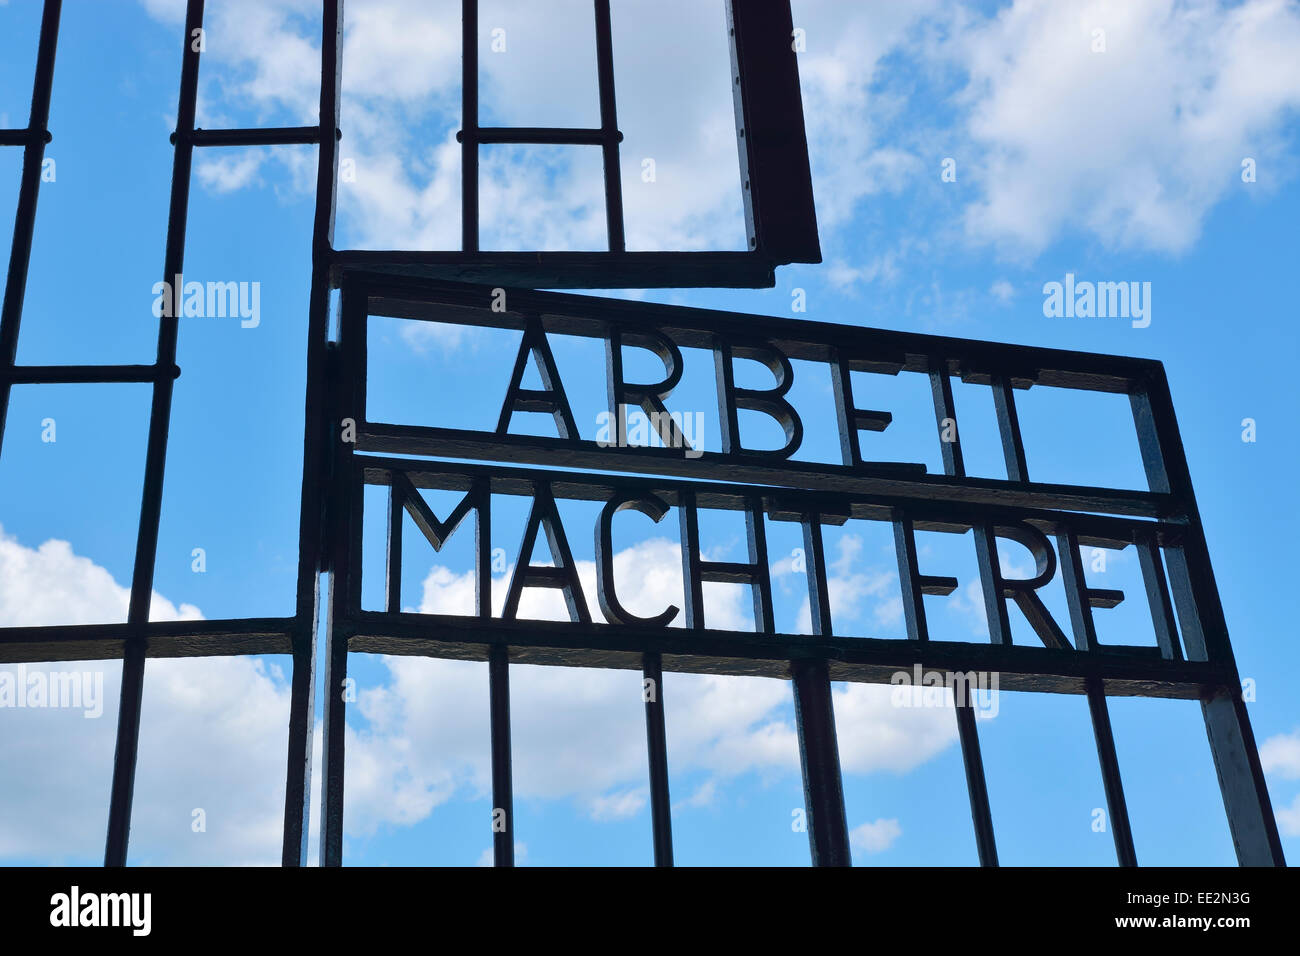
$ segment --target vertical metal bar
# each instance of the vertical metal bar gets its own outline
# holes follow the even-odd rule
[[[1160,546],[1152,532],[1136,542],[1146,593],[1158,644],[1165,660],[1181,660],[1182,655],[1177,626],[1160,554]]]
[[[62,0],[45,0],[40,29],[28,129],[33,135],[26,141],[3,302],[0,308],[0,368],[6,371],[14,365],[29,268],[35,220],[48,127],[51,96]],[[0,374],[0,446],[2,446],[12,383],[8,374]]]
[[[478,80],[478,0],[462,0],[462,221],[462,252],[473,252],[479,249],[478,141],[479,129]]]
[[[329,598],[326,629],[327,660],[326,664],[322,756],[322,816],[320,866],[342,866],[345,775],[346,705],[353,697],[347,675],[350,626],[360,608],[363,479],[360,470],[353,466],[352,444],[334,439],[332,444],[331,471],[327,479],[326,521],[329,562]],[[329,402],[326,407],[331,430],[341,430],[341,421],[355,405],[357,395],[365,389],[364,358],[353,339],[360,329],[355,313],[365,308],[365,299],[344,297],[340,342],[327,349],[325,386]]]
[[[147,642],[143,634],[128,638],[124,654],[118,722],[105,857],[106,866],[122,866],[126,863],[134,782],[137,758]],[[154,382],[139,524],[128,616],[130,624],[143,625],[149,621],[174,378],[162,375]],[[204,0],[189,0],[187,8],[163,280],[174,286],[183,269],[187,213],[193,145],[190,135],[194,127],[199,65],[199,45],[190,40],[202,26]],[[156,363],[162,368],[175,366],[178,320],[174,313],[160,318]],[[173,302],[181,290],[173,289]]]
[[[1057,534],[1057,548],[1060,558],[1060,570],[1070,615],[1076,650],[1087,652],[1098,651],[1099,645],[1085,573],[1083,569],[1077,534],[1067,526]]]
[[[1142,456],[1151,490],[1172,492],[1187,519],[1183,545],[1168,551],[1170,578],[1184,631],[1183,644],[1189,659],[1204,659],[1230,665],[1233,682],[1202,699],[1202,711],[1239,864],[1285,866],[1285,857],[1227,633],[1227,628],[1164,369],[1160,367],[1130,398]]]
[[[343,837],[344,787],[348,643],[345,635],[340,634],[339,623],[345,616],[349,571],[347,549],[347,535],[340,535],[342,542],[334,547],[334,565],[330,571],[326,631],[326,659],[324,676],[324,703],[322,757],[322,791],[319,865],[323,867],[342,866]]]
[[[751,250],[761,251],[775,263],[821,262],[797,61],[793,43],[793,23],[789,0],[730,0],[726,5],[730,38],[733,90],[744,207]]]
[[[1109,820],[1119,864],[1123,867],[1137,867],[1137,861],[1110,719],[1102,679],[1088,676],[1085,680],[1086,692],[1102,774],[1107,803]]]
[[[403,516],[405,508],[402,495],[395,484],[390,484],[389,491],[388,522],[386,552],[386,612],[398,614],[401,610],[402,545]]]
[[[965,698],[953,701],[979,861],[982,867],[999,867],[995,835],[974,709],[969,698],[970,685],[968,681],[963,686]],[[931,388],[937,423],[940,430],[941,448],[945,474],[951,477],[964,477],[966,473],[960,443],[960,433],[956,428],[956,410],[948,368],[941,366],[930,371]],[[974,536],[980,542],[981,576],[986,595],[990,578],[995,575],[996,539],[988,540],[991,529],[977,529]],[[906,557],[910,566],[915,560],[915,544],[911,521],[895,519],[896,537],[902,537],[910,545]],[[916,614],[921,626],[917,628],[919,639],[928,639],[928,630],[924,626],[924,607],[922,595],[915,594]],[[1005,635],[1009,641],[1009,633],[1002,629],[999,621],[990,618],[990,634],[995,641]],[[954,426],[953,442],[942,442],[944,418],[952,419]]]
[[[924,601],[924,592],[920,584],[919,567],[913,520],[900,509],[895,509],[893,523],[896,556],[899,566],[900,588],[908,637],[915,641],[929,641],[929,636]]]
[[[698,515],[694,491],[684,489],[679,492],[678,499],[681,551],[683,567],[684,602],[684,623],[686,628],[699,629],[704,628],[704,615]]]
[[[295,639],[289,724],[282,862],[286,867],[306,865],[310,828],[310,805],[321,572],[323,568],[324,477],[328,469],[326,434],[328,426],[325,387],[330,300],[329,270],[335,217],[341,77],[343,0],[323,0],[318,162],[312,245],[312,276],[309,297],[303,452],[296,614],[298,629]]]
[[[804,660],[791,663],[799,745],[811,855],[813,866],[850,866],[851,860],[830,680],[826,660]],[[803,516],[803,533],[806,552],[811,558],[807,572],[812,630],[816,636],[829,636],[833,633],[826,574],[826,564],[819,515],[814,513]],[[757,506],[752,506],[748,516],[752,527],[756,521],[761,528],[762,515]],[[751,559],[766,568],[766,550],[755,555],[751,546]],[[765,632],[772,628],[769,609]],[[756,614],[756,630],[760,627]]]
[[[995,527],[991,522],[981,521],[972,528],[975,543],[986,615],[992,643],[1009,645],[1013,643],[1012,634],[1005,597],[1000,584],[1001,574]]]
[[[673,867],[673,852],[665,719],[661,654],[647,652],[643,657],[643,695],[645,699],[648,759],[655,865],[659,867]]]
[[[826,661],[805,659],[792,662],[792,674],[811,858],[813,866],[851,866],[851,858],[836,733],[830,680]]]
[[[1005,376],[994,377],[992,385],[995,408],[1004,455],[1008,480],[1025,483],[1029,480],[1025,454],[1013,389],[1009,378]]]
[[[960,443],[960,435],[957,429],[955,404],[950,377],[945,367],[933,368],[929,373],[937,426],[939,430],[942,459],[946,476],[965,477],[964,459]],[[944,420],[951,420],[953,429],[953,441],[943,441]]]
[[[986,867],[995,867],[999,865],[990,806],[974,710],[969,699],[955,701],[955,711],[980,865]],[[972,692],[968,682],[964,687],[966,695]]]
[[[602,147],[609,250],[613,252],[625,252],[625,237],[619,151],[619,135],[616,110],[615,80],[612,50],[612,32],[609,0],[594,0],[599,91],[602,137]]]
[[[827,636],[833,635],[833,626],[826,569],[824,541],[819,514],[814,513],[803,516],[802,526],[805,554],[811,557],[811,573],[806,572],[809,595],[810,621],[814,635]],[[755,507],[755,520],[761,522],[761,512]],[[757,556],[757,560],[766,561],[766,553]]]
[[[514,821],[513,812],[508,648],[502,645],[492,645],[489,654],[489,679],[493,812],[493,853],[495,866],[510,867],[514,865]]]

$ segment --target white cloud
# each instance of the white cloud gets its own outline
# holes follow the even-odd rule
[[[1011,301],[1015,294],[1015,290],[1011,283],[1004,279],[999,279],[994,282],[989,289],[989,293],[1000,302],[1005,304]]]
[[[288,681],[277,665],[247,656],[192,660],[152,659],[147,662],[131,839],[131,860],[138,863],[278,863],[283,813],[285,746],[289,699]],[[0,744],[0,763],[12,783],[0,797],[0,858],[32,858],[44,861],[101,858],[106,825],[121,671],[118,660],[25,665],[28,672],[86,672],[102,674],[104,714],[88,721],[79,709],[6,709]],[[130,590],[118,584],[106,570],[57,539],[29,549],[12,536],[0,533],[0,626],[105,623],[125,620]],[[175,605],[155,593],[151,611],[152,620],[197,620],[203,616],[192,604]],[[205,813],[206,831],[193,830],[196,808]]]
[[[850,842],[852,847],[870,853],[878,853],[889,849],[903,832],[897,818],[880,818],[873,822],[861,824],[850,831]]]
[[[76,555],[68,542],[51,538],[35,549],[26,547],[0,527],[0,626],[24,626],[120,623],[126,622],[130,598],[130,588],[119,585],[107,570],[85,557]],[[194,620],[202,617],[197,607],[184,603],[178,608],[154,591],[152,598],[150,616],[152,620]]]
[[[632,789],[617,793],[595,797],[591,801],[591,816],[597,821],[625,819],[637,815],[647,803],[647,792],[643,789]]]
[[[1019,1],[955,37],[945,51],[970,77],[961,99],[969,110],[967,123],[983,196],[966,209],[966,230],[974,240],[993,242],[1014,253],[1035,255],[1057,237],[1075,229],[1093,235],[1112,247],[1179,253],[1197,240],[1207,211],[1240,183],[1240,165],[1244,156],[1278,158],[1284,121],[1300,104],[1300,9],[1279,0],[1253,0],[1231,5],[1211,0],[1154,0],[1140,4],[1121,0]],[[1105,52],[1093,52],[1093,30],[1105,31]]]
[[[201,182],[215,192],[224,193],[236,191],[254,183],[266,157],[266,153],[261,150],[245,150],[227,154],[215,159],[204,158],[196,165],[195,172]]]
[[[1274,735],[1265,740],[1259,749],[1260,757],[1264,772],[1285,779],[1300,779],[1300,727],[1290,733]]]

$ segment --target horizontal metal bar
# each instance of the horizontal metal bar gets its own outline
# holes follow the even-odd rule
[[[341,286],[347,270],[386,263],[383,275],[347,274],[347,292],[368,296],[372,314],[495,327],[522,328],[524,314],[540,315],[545,332],[604,338],[610,330],[664,332],[680,346],[711,349],[717,337],[733,343],[761,341],[775,346],[792,359],[829,362],[843,351],[854,371],[869,369],[871,360],[894,369],[927,373],[941,368],[966,380],[986,383],[1003,374],[1022,387],[1032,384],[1127,394],[1163,370],[1158,360],[1029,346],[841,324],[507,287],[505,312],[492,311],[495,287],[409,275],[394,279],[394,266],[437,263],[466,258],[454,253],[335,252],[335,281]],[[671,270],[690,267],[707,272],[710,260],[725,269],[727,260],[752,264],[753,257],[743,253],[528,253],[481,255],[501,260],[513,256],[522,265],[554,262],[559,269],[581,264],[595,272],[628,263],[638,268]],[[611,288],[609,284],[595,283],[590,288]]]
[[[771,288],[775,283],[774,265],[762,256],[744,252],[546,252],[448,252],[340,250],[333,253],[332,283],[339,286],[347,270],[364,270],[396,276],[524,288],[580,288],[587,289],[719,287],[746,288]]]
[[[67,365],[63,366],[16,366],[6,369],[0,366],[0,379],[5,379],[14,384],[120,383],[154,382],[164,378],[179,378],[180,370],[178,366],[138,365],[107,365],[103,366]]]
[[[588,145],[604,145],[611,142],[623,142],[622,131],[597,128],[517,127],[483,127],[485,128],[459,130],[456,135],[457,142],[477,143],[481,145],[496,144]]]
[[[0,663],[122,659],[127,641],[143,639],[147,642],[147,657],[172,658],[292,653],[293,638],[303,625],[292,617],[153,622],[138,624],[94,624],[51,626],[0,627]]]
[[[759,633],[673,627],[654,628],[560,621],[482,619],[456,615],[392,614],[362,611],[356,618],[338,622],[353,652],[485,661],[492,646],[508,645],[511,663],[641,670],[645,653],[661,654],[663,671],[791,678],[791,659],[826,659],[831,681],[890,684],[900,672],[926,671],[998,674],[998,690],[1085,694],[1088,678],[1102,678],[1110,695],[1196,699],[1233,684],[1236,676],[1230,667],[1207,663],[1091,654],[1040,647],[977,643]]]
[[[1000,524],[1022,521],[1051,536],[1068,527],[1082,546],[1120,547],[1152,535],[1160,546],[1180,546],[1186,529],[1181,523],[1039,508],[1020,503],[941,500],[933,497],[913,499],[890,495],[843,492],[820,487],[814,490],[777,486],[741,486],[733,482],[691,481],[633,476],[445,462],[431,462],[357,454],[351,460],[363,483],[388,485],[393,472],[401,471],[416,487],[468,492],[476,481],[485,481],[490,493],[531,497],[538,482],[547,482],[555,499],[605,502],[615,493],[659,496],[673,507],[690,494],[700,508],[745,511],[756,498],[765,513],[793,521],[803,514],[819,513],[824,524],[841,523],[830,516],[893,522],[901,509],[916,530],[963,532],[977,522]]]
[[[304,127],[259,128],[253,129],[220,129],[216,130],[196,129],[187,135],[189,143],[196,147],[229,146],[265,146],[320,143],[321,133],[319,126]],[[169,140],[175,145],[177,139],[177,133],[173,133]]]
[[[49,144],[52,140],[52,135],[47,129],[29,129],[6,129],[0,130],[0,146],[24,146],[30,143],[42,143]]]
[[[1049,484],[1012,483],[1002,479],[962,478],[913,473],[906,464],[874,463],[857,467],[800,461],[747,461],[744,456],[704,451],[695,458],[686,458],[680,449],[648,447],[602,447],[593,442],[524,435],[497,436],[487,432],[363,422],[357,424],[357,451],[447,457],[646,473],[781,486],[812,484],[828,493],[892,496],[896,499],[926,501],[936,497],[968,503],[1062,510],[1084,510],[1136,516],[1169,517],[1177,514],[1176,500],[1170,494]]]

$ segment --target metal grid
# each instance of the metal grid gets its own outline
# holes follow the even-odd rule
[[[736,129],[749,250],[732,252],[628,252],[626,248],[618,147],[624,136],[618,128],[609,0],[593,0],[600,128],[484,127],[479,124],[478,0],[462,0],[462,128],[457,134],[462,156],[461,252],[339,251],[334,257],[335,266],[532,288],[760,287],[773,286],[775,265],[821,261],[805,136],[797,62],[792,44],[793,26],[788,0],[725,0],[730,44]],[[600,146],[609,252],[484,251],[479,248],[479,147],[486,144]]]
[[[1006,689],[1087,696],[1119,864],[1137,863],[1106,701],[1107,695],[1199,699],[1239,859],[1244,864],[1281,864],[1283,856],[1202,531],[1163,366],[1156,361],[512,289],[497,312],[492,288],[357,274],[344,281],[336,415],[355,420],[356,442],[336,445],[332,498],[329,688],[345,679],[348,651],[490,661],[495,805],[511,818],[507,662],[639,669],[659,688],[662,671],[792,678],[813,863],[834,866],[850,862],[830,681],[885,682],[916,667],[948,674],[997,673]],[[715,358],[725,450],[684,456],[682,447],[607,447],[559,426],[557,438],[508,433],[510,411],[552,412],[559,424],[573,419],[545,343],[547,334],[603,339],[611,359],[625,340],[656,349],[676,383],[683,348],[709,349]],[[496,429],[484,431],[371,422],[366,414],[367,322],[370,315],[523,331],[518,358],[539,350],[544,390],[524,390],[513,375]],[[1128,395],[1149,488],[1134,490],[1042,483],[1029,478],[1015,394],[1038,385]],[[835,633],[830,612],[821,528],[851,519],[889,522],[894,533],[909,639],[893,640]],[[608,522],[625,506],[658,520],[674,507],[680,520],[685,600],[683,629],[628,614],[614,599]],[[854,371],[925,374],[930,380],[944,475],[926,475],[924,465],[862,461],[857,431],[886,427],[889,414],[857,407],[849,384]],[[777,419],[794,359],[830,366],[841,425],[842,463],[791,462],[801,431],[796,421],[787,425],[788,446],[780,452],[746,450],[735,433],[737,408],[764,408]],[[408,512],[436,551],[473,511],[476,520],[477,616],[401,613],[402,515]],[[973,532],[991,637],[988,645],[932,639],[921,595],[952,593],[958,581],[919,571],[915,537],[915,531]],[[1123,594],[1086,585],[1079,546],[1137,550],[1156,645],[1107,645],[1098,641],[1091,611],[1117,604]],[[803,526],[814,637],[775,632],[764,517]],[[959,441],[941,441],[944,420],[957,421],[951,378],[991,388],[1008,479],[967,477]],[[535,500],[502,616],[490,615],[489,522],[492,495],[528,496]],[[596,556],[603,624],[589,617],[554,502],[558,498],[603,503]],[[361,607],[362,490],[366,484],[389,486],[386,604],[381,612]],[[956,716],[980,861],[996,866],[997,854],[973,708],[959,699]],[[335,693],[325,702],[326,816],[322,861],[341,862],[344,704]],[[646,708],[655,845],[659,864],[672,861],[662,692]],[[748,562],[720,563],[701,558],[697,513],[703,508],[743,512],[750,537]],[[705,625],[701,584],[708,581],[742,582],[753,589],[755,632],[719,631]],[[524,586],[565,589],[570,622],[516,620],[517,595]],[[1038,560],[1035,579],[1004,579],[996,555],[999,536],[1025,544]],[[776,370],[776,388],[763,392],[735,387],[729,373],[733,355],[765,361]],[[1055,577],[1059,553],[1070,617],[1068,638],[1034,592]],[[416,488],[444,489],[466,494],[444,521],[433,514]],[[1043,646],[1013,644],[1007,601],[1015,601]],[[555,568],[528,566],[539,526],[549,533]],[[611,406],[635,400],[611,360],[607,375]],[[496,862],[510,864],[512,839],[497,833]],[[491,465],[427,462],[384,455],[473,459]],[[672,389],[651,387],[662,400]]]
[[[110,867],[126,863],[145,658],[291,652],[293,661],[282,863],[305,864],[321,572],[330,580],[324,686],[336,687],[346,673],[348,650],[489,661],[494,806],[511,811],[508,662],[639,668],[658,684],[663,670],[764,675],[793,679],[813,859],[818,865],[849,862],[829,681],[884,681],[900,667],[998,671],[1012,687],[1087,695],[1120,863],[1136,863],[1105,701],[1107,693],[1199,698],[1239,858],[1243,864],[1282,864],[1283,857],[1227,634],[1164,375],[1159,363],[512,290],[508,314],[487,311],[489,289],[399,277],[396,273],[532,286],[772,285],[775,263],[819,260],[787,1],[729,3],[749,253],[627,253],[622,244],[608,0],[595,0],[602,124],[600,130],[495,130],[478,127],[476,83],[465,83],[464,249],[454,254],[334,250],[343,0],[323,0],[319,127],[199,131],[194,125],[200,53],[188,40],[203,25],[203,0],[188,1],[163,278],[182,273],[191,164],[194,147],[305,144],[319,145],[310,296],[298,587],[292,618],[149,622],[178,332],[177,318],[163,316],[153,365],[16,366],[15,359],[45,145],[61,2],[45,0],[28,126],[0,132],[0,146],[23,147],[24,159],[0,329],[0,430],[13,384],[149,382],[153,395],[128,621],[120,625],[0,628],[0,661],[123,659],[123,676],[105,858]],[[831,362],[842,417],[843,465],[811,466],[731,445],[690,462],[661,449],[596,449],[576,436],[548,439],[366,423],[364,322],[370,313],[604,337],[613,356],[623,340],[712,348],[719,358],[723,421],[773,396],[736,388],[726,376],[731,356]],[[412,511],[428,539],[444,538],[472,509],[483,531],[491,493],[528,494],[539,511],[567,496],[656,512],[676,506],[682,516],[688,628],[649,627],[638,621],[555,623],[476,618],[400,614],[400,585],[390,577],[385,612],[363,612],[359,600],[361,492],[365,482],[390,485],[390,569],[400,559],[402,511]],[[604,149],[609,253],[502,253],[477,250],[475,157],[483,142],[530,142],[593,142]],[[1074,645],[1060,634],[1031,649],[1010,643],[1005,600],[1026,597],[999,574],[992,540],[1009,529],[1056,535],[1066,556],[1087,541],[1138,545],[1159,642],[1155,654],[1098,645],[1088,610],[1109,598],[1086,587],[1074,562],[1065,562]],[[886,427],[888,417],[853,405],[849,372],[921,370],[931,377],[937,420],[954,417],[950,376],[993,386],[1009,480],[968,478],[957,442],[943,444],[944,476],[861,460],[858,429]],[[1130,394],[1151,489],[1137,492],[1035,483],[1027,475],[1013,392],[1036,383]],[[833,635],[826,599],[820,526],[849,516],[892,522],[898,546],[910,640],[892,641]],[[768,624],[771,600],[763,583],[763,515],[802,522],[815,573],[809,575],[815,637],[711,631],[699,612],[703,579],[753,583],[759,624]],[[974,528],[994,639],[988,646],[931,641],[920,596],[950,585],[917,572],[914,531]],[[342,862],[344,708],[338,694],[326,693],[321,861]],[[699,506],[744,511],[752,538],[749,564],[709,565],[692,548]],[[656,862],[671,864],[672,849],[662,695],[646,705]],[[981,862],[993,866],[996,852],[973,711],[959,705],[956,714]],[[615,468],[671,477],[637,478],[381,458],[382,451],[563,467]],[[444,523],[417,502],[419,486],[464,490],[468,504]],[[329,342],[329,298],[334,286],[345,288],[341,342]],[[497,864],[512,862],[513,833],[493,833]],[[357,447],[336,440],[344,416],[358,421]],[[476,38],[476,2],[465,0],[465,37]],[[466,42],[466,75],[475,77],[473,42]],[[520,408],[539,397],[515,388]]]

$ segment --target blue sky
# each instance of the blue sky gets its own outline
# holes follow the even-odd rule
[[[1256,684],[1250,710],[1288,855],[1300,854],[1300,710],[1284,676],[1300,662],[1289,622],[1288,541],[1300,531],[1292,499],[1296,252],[1300,5],[1277,1],[846,4],[794,1],[824,264],[781,268],[775,289],[626,291],[645,300],[1162,359],[1168,373],[1241,673]],[[293,612],[314,149],[201,151],[190,201],[186,278],[260,283],[260,320],[183,318],[156,579],[155,618],[287,615]],[[43,185],[18,360],[21,364],[152,362],[156,342],[152,287],[161,275],[179,64],[180,3],[67,0],[50,115],[55,179]],[[0,466],[0,616],[7,625],[123,621],[134,549],[149,400],[145,385],[16,386]],[[289,664],[285,658],[150,662],[147,674],[131,862],[273,863],[278,861]],[[340,185],[338,247],[451,249],[459,238],[459,5],[349,2],[341,150],[356,176]],[[479,863],[490,844],[486,666],[352,655],[360,702],[349,709],[345,862],[361,864]],[[721,4],[614,2],[614,38],[630,248],[739,249],[744,241]],[[651,856],[639,674],[513,667],[518,858],[524,864],[645,864]],[[802,799],[788,683],[670,675],[665,682],[677,862],[806,864],[807,838],[790,826]],[[887,690],[836,686],[836,707],[855,864],[973,864],[976,854],[951,710],[892,706]],[[1092,826],[1104,797],[1083,698],[1005,693],[980,730],[1002,862],[1113,864],[1112,836]],[[76,667],[104,672],[104,716],[49,710],[0,711],[0,862],[97,862],[102,856],[120,666],[99,661]],[[1235,861],[1198,706],[1193,701],[1110,700],[1140,863],[1227,864]],[[200,83],[200,126],[268,126],[316,123],[319,5],[305,0],[259,4],[213,1]],[[597,125],[589,4],[563,3],[549,24],[528,4],[482,2],[483,121],[503,125]],[[372,320],[371,417],[467,426],[495,422],[519,336]],[[484,248],[600,248],[605,234],[595,150],[501,149],[483,157]],[[1018,396],[1033,478],[1141,487],[1136,445],[1123,399],[1034,390]],[[889,528],[855,521],[827,535],[837,630],[868,636],[902,636]],[[893,409],[895,426],[862,439],[877,457],[939,464],[923,379],[861,376],[859,403]],[[986,641],[971,536],[921,535],[925,570],[960,579],[953,597],[926,599],[934,631],[952,640]],[[648,614],[673,599],[676,528],[634,519],[616,534],[630,608]],[[1065,278],[1151,283],[1151,322],[1045,317],[1042,286]],[[0,129],[25,126],[40,5],[32,0],[0,1]],[[458,536],[438,555],[408,534],[402,603],[416,610],[462,610],[472,545]],[[1104,641],[1152,644],[1136,560],[1114,552],[1090,581],[1130,595],[1117,610],[1098,612]],[[580,426],[590,438],[605,397],[592,342],[552,342]],[[956,386],[970,472],[1003,477],[987,388]],[[779,627],[799,629],[805,584],[789,564],[798,529],[769,525]],[[675,408],[705,411],[706,447],[717,445],[708,356],[689,353]],[[494,503],[494,540],[513,567],[527,504]],[[0,234],[10,234],[21,151],[0,147]],[[705,595],[711,622],[747,627],[746,595],[722,587]],[[382,593],[382,524],[368,528],[362,580],[367,607]],[[711,557],[740,556],[739,522],[711,515],[702,528]],[[579,564],[592,561],[592,508],[561,508]],[[833,417],[804,415],[809,458],[835,456]],[[815,408],[827,385],[801,364],[793,400]],[[756,443],[772,439],[761,420],[742,420]],[[549,434],[549,422],[517,421],[516,430]],[[1047,601],[1065,619],[1059,579]],[[1027,559],[1014,547],[1003,558],[1009,572]],[[629,355],[629,374],[655,369]]]

